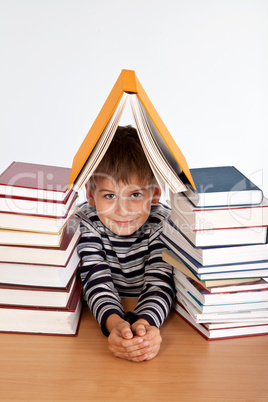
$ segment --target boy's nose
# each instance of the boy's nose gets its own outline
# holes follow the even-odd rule
[[[127,200],[121,200],[123,199],[119,200],[118,200],[116,205],[116,209],[115,209],[117,214],[121,216],[126,216],[130,213],[130,209]]]

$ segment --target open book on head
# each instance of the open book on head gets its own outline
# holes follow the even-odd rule
[[[128,98],[130,99],[131,107],[136,127],[142,147],[154,174],[161,188],[165,190],[166,184],[174,193],[186,191],[186,184],[190,184],[195,187],[191,174],[184,156],[157,113],[136,77],[135,72],[130,70],[122,70],[120,75],[110,94],[75,156],[73,162],[69,183],[69,189],[73,184],[73,189],[78,192],[81,190],[95,170],[106,152],[112,140],[118,126]]]

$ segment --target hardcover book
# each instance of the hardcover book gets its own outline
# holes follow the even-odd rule
[[[268,202],[267,198],[263,198],[263,201],[257,205],[251,205],[245,206],[245,205],[222,207],[195,207],[183,193],[174,194],[170,192],[169,195],[169,204],[171,205],[173,214],[176,218],[176,213],[181,213],[194,230],[202,230],[212,228],[218,229],[223,228],[253,227],[268,226]]]
[[[208,340],[217,340],[231,338],[250,336],[263,335],[268,334],[268,321],[262,321],[252,322],[242,321],[239,323],[223,323],[215,324],[197,323],[194,319],[180,303],[176,303],[174,308],[177,313],[187,322],[203,336]]]
[[[259,188],[249,179],[233,166],[223,166],[219,167],[214,167],[190,169],[191,174],[197,189],[192,188],[189,185],[185,194],[195,206],[202,207],[206,207],[242,205],[252,205],[261,203],[263,196],[262,190]]]
[[[9,284],[31,286],[56,287],[63,288],[67,287],[69,281],[73,274],[77,271],[80,259],[76,249],[76,243],[74,243],[71,248],[65,262],[61,265],[55,265],[54,259],[50,265],[29,263],[13,262],[0,262],[0,277],[2,283]]]
[[[75,201],[66,211],[65,216],[59,217],[55,217],[31,215],[15,213],[7,213],[9,212],[1,213],[0,211],[0,228],[2,229],[23,231],[27,231],[39,233],[59,233],[69,220],[75,213],[77,209]]]
[[[170,219],[174,226],[180,229],[184,236],[196,247],[228,246],[229,245],[256,244],[262,244],[266,243],[267,235],[267,226],[245,226],[241,227],[219,228],[215,228],[208,224],[201,229],[196,229],[188,222],[187,218],[184,214],[180,213],[174,209],[171,209]]]
[[[268,308],[256,308],[240,310],[239,311],[235,310],[229,309],[218,311],[217,310],[209,312],[202,312],[200,308],[194,305],[191,300],[180,292],[177,293],[176,297],[176,301],[183,305],[188,312],[194,319],[197,323],[208,323],[235,322],[244,321],[260,322],[258,321],[268,322]],[[251,304],[254,306],[254,303]]]
[[[37,247],[14,245],[0,245],[0,262],[7,262],[42,265],[65,265],[69,258],[72,251],[78,242],[81,235],[79,226],[80,222],[80,218],[74,217],[69,220],[64,232],[60,247]]]
[[[198,262],[204,266],[209,265],[218,265],[240,263],[268,260],[268,246],[267,239],[265,244],[244,244],[208,247],[195,247],[178,228],[173,225],[171,221],[165,221],[161,237],[165,241],[166,238],[170,240],[177,245]]]
[[[250,302],[268,301],[268,289],[258,289],[240,291],[236,291],[221,293],[219,292],[215,293],[211,293],[201,285],[192,279],[188,277],[178,270],[176,270],[174,279],[176,287],[182,291],[183,289],[188,292],[194,297],[202,304],[212,305],[221,304],[243,303]],[[242,286],[243,288],[243,283],[236,287]],[[266,281],[266,285],[268,284]]]
[[[238,269],[236,271],[236,265],[229,266],[227,265],[203,267],[183,251],[178,248],[175,244],[163,239],[163,243],[171,250],[163,251],[163,259],[175,268],[178,269],[186,275],[199,282],[205,287],[222,286],[240,283],[252,282],[253,279],[267,278],[268,274],[267,261],[262,262],[258,262],[259,269],[253,264],[238,265]]]
[[[75,335],[77,334],[82,308],[82,298],[81,300],[82,285],[80,281],[78,281],[74,291],[66,307],[40,307],[32,306],[10,305],[0,305],[0,332],[27,333],[61,335]]]
[[[74,191],[79,191],[87,181],[98,165],[109,146],[118,125],[128,97],[130,98],[132,110],[138,134],[147,159],[161,187],[166,183],[170,188],[174,192],[186,191],[185,183],[190,183],[195,188],[194,182],[184,156],[156,111],[137,78],[134,71],[128,70],[122,70],[120,75],[102,108],[74,158],[69,181],[69,189],[73,185]]]
[[[31,163],[17,162],[14,161],[0,176],[0,195],[11,197],[20,197],[43,200],[59,201],[63,201],[69,196],[68,183],[71,169],[69,168],[45,165]]]
[[[73,205],[77,198],[77,193],[71,190],[63,201],[57,201],[27,198],[23,197],[11,196],[0,195],[0,213],[15,213],[19,214],[30,215],[45,216],[53,218],[64,218],[70,209]]]
[[[75,274],[74,274],[65,288],[39,286],[41,287],[21,285],[0,284],[0,305],[19,305],[24,306],[47,307],[66,307],[73,292],[76,286],[76,282],[77,280]]]

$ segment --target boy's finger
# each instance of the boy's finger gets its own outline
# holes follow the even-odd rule
[[[134,330],[136,334],[136,335],[140,336],[144,336],[146,333],[147,332],[145,326],[142,324],[136,324],[135,328],[134,326]]]
[[[129,345],[128,345],[124,347],[123,346],[120,348],[123,352],[131,354],[132,353],[136,353],[141,354],[143,350],[149,348],[151,349],[150,344],[148,341],[144,341],[146,342],[141,342],[137,344]],[[145,353],[144,351],[143,353]]]
[[[121,333],[123,337],[123,338],[127,339],[131,339],[133,338],[133,334],[130,328],[126,327],[124,327],[121,331]]]
[[[130,327],[129,323],[122,321],[116,326],[117,331],[120,333],[122,337],[126,339],[130,339],[133,338],[133,333]]]
[[[142,345],[144,340],[142,338],[134,337],[131,339],[123,339],[120,344],[120,346],[126,349],[129,348],[139,349]]]
[[[129,360],[136,361],[141,361],[147,359],[150,355],[151,352],[152,354],[152,350],[150,346],[148,346],[141,349],[135,350],[128,350],[120,348],[117,349],[112,351],[115,356]]]
[[[120,335],[112,334],[112,336],[110,335],[108,339],[108,343],[112,346],[119,347],[126,349],[126,348],[133,347],[140,348],[140,344],[144,343],[143,342],[143,338],[135,337],[130,338],[132,339],[126,339],[122,336],[121,332]]]

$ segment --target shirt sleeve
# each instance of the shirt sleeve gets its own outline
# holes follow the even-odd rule
[[[173,277],[173,271],[172,266],[162,260],[162,252],[166,249],[163,243],[158,238],[154,238],[149,244],[149,257],[145,269],[143,290],[140,295],[134,312],[136,313],[139,318],[144,318],[150,323],[148,324],[160,327],[169,314],[173,301],[175,293],[175,287]]]
[[[109,266],[105,260],[105,251],[103,247],[103,243],[101,237],[97,231],[86,230],[82,228],[82,235],[77,247],[77,251],[81,258],[80,275],[83,286],[83,296],[89,307],[93,315],[101,327],[103,333],[107,336],[110,335],[105,326],[105,322],[110,315],[114,313],[124,318],[124,311],[122,306],[120,297],[117,290],[114,286]]]

